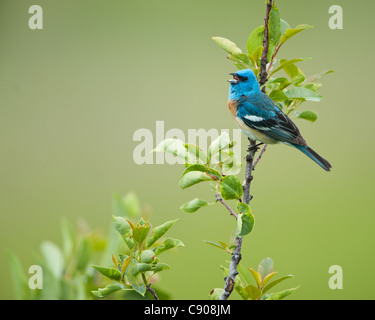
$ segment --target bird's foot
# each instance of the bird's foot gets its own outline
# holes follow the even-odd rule
[[[265,143],[259,143],[255,145],[249,145],[248,150],[247,148],[247,152],[250,152],[256,150],[254,151],[258,151],[259,150],[259,146],[263,145]]]

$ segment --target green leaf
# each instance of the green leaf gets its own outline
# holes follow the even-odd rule
[[[87,284],[86,279],[87,279],[85,275],[77,275],[75,279],[76,293],[75,297],[73,298],[76,300],[88,300],[87,293],[86,282]],[[73,288],[69,288],[72,289],[73,292]],[[65,296],[64,297],[65,299]]]
[[[125,242],[130,250],[132,251],[135,247],[135,243],[132,237],[131,236],[127,236],[124,240],[125,240]]]
[[[249,208],[248,205],[243,202],[239,202],[237,206],[237,210],[238,210],[240,214],[238,215],[237,224],[238,234],[236,234],[240,237],[242,237],[248,234],[252,231],[254,224],[254,217]]]
[[[46,266],[57,279],[61,278],[63,274],[65,266],[64,257],[62,252],[58,246],[52,242],[48,241],[43,241],[40,248],[43,257],[46,263]]]
[[[191,165],[186,168],[181,176],[180,180],[181,180],[183,176],[187,174],[188,172],[197,171],[203,172],[210,176],[213,180],[218,180],[222,178],[222,175],[217,171],[204,165],[200,164],[194,164],[192,165]]]
[[[281,22],[280,29],[281,35],[284,35],[287,29],[290,29],[290,25],[285,21],[286,20],[280,19],[280,24]]]
[[[265,277],[262,282],[262,287],[264,287],[270,280],[272,278],[278,273],[276,272],[272,272],[270,273],[266,276]]]
[[[116,194],[113,198],[113,211],[115,216],[118,216],[126,218],[132,218],[140,215],[141,211],[139,201],[135,193],[131,192],[122,197]]]
[[[134,192],[131,192],[122,197],[116,194],[113,198],[113,211],[115,216],[118,216],[128,218],[132,218],[140,215],[141,214],[141,210],[138,198]]]
[[[248,269],[252,274],[259,288],[263,287],[262,286],[262,279],[260,273],[256,271],[251,268],[248,268]]]
[[[233,175],[227,175],[229,176],[225,176],[219,184],[220,184],[221,193],[222,197],[226,200],[236,199],[240,199],[242,197],[243,193],[243,187],[238,177]]]
[[[228,163],[224,163],[222,166],[222,170],[224,175],[235,175],[239,173],[241,169],[242,165],[240,161],[239,162],[236,156],[234,156],[230,158],[232,161]]]
[[[227,57],[227,59],[231,60],[232,61],[237,63],[241,63],[241,60],[231,54],[230,53]]]
[[[156,152],[164,152],[169,153],[177,157],[184,159],[186,163],[191,163],[193,162],[193,158],[190,153],[186,150],[185,145],[181,140],[177,139],[166,139],[160,143],[153,151]]]
[[[136,283],[132,283],[132,286],[135,291],[141,295],[144,296],[146,292],[146,288],[145,285],[140,285],[139,287]]]
[[[313,82],[321,78],[326,75],[331,73],[335,73],[335,71],[331,70],[326,71],[320,72],[320,73],[309,77],[307,81],[308,82]]]
[[[279,67],[272,71],[269,75],[270,76],[283,69],[284,69],[291,78],[298,75],[298,73],[295,69],[295,68],[299,69],[293,64],[300,62],[312,59],[310,58],[297,58],[295,59],[288,60],[284,59],[280,59],[279,63],[280,63]]]
[[[246,286],[245,288],[248,294],[250,299],[252,300],[256,300],[261,296],[261,292],[258,288],[253,285],[248,285],[250,286]]]
[[[205,181],[213,181],[213,180],[210,175],[204,172],[198,171],[190,171],[192,172],[188,172],[182,176],[179,182],[179,186],[180,188],[185,189],[198,183]]]
[[[273,268],[274,264],[272,259],[268,257],[261,261],[258,267],[258,271],[261,276],[261,279],[264,279],[268,274],[273,273]]]
[[[201,200],[197,198],[194,199],[184,204],[180,207],[181,210],[186,212],[189,213],[193,213],[200,209],[200,208],[208,205],[209,203],[203,200]]]
[[[120,290],[134,290],[131,288],[127,288],[120,284],[113,284],[109,285],[104,288],[100,288],[96,291],[91,291],[95,296],[99,298],[103,298],[107,297],[111,294]]]
[[[252,70],[256,76],[259,74],[260,70],[260,61],[262,54],[263,50],[263,46],[259,46],[258,49],[255,50],[252,57],[253,57],[254,63],[259,67]]]
[[[235,283],[234,287],[238,294],[240,295],[243,300],[249,300],[250,298],[248,292],[243,284],[239,282],[237,277],[236,276]]]
[[[177,222],[178,219],[174,220],[168,221],[152,229],[152,231],[149,237],[146,241],[146,247],[148,248],[164,235],[173,225],[173,224]]]
[[[121,236],[125,241],[126,243],[126,239],[128,236],[132,236],[132,229],[130,225],[127,221],[127,220],[122,217],[114,216],[113,215],[113,220],[115,228]]]
[[[315,101],[317,102],[321,100],[322,96],[309,89],[302,87],[293,87],[295,88],[288,89],[285,93],[288,97],[290,99],[304,99],[310,101]]]
[[[125,254],[123,254],[119,253],[118,256],[120,259],[121,264],[123,264],[127,258],[131,257],[133,257]]]
[[[206,153],[200,149],[197,145],[191,144],[185,144],[185,146],[186,150],[196,157],[198,159],[200,159],[205,165],[208,161],[208,159]]]
[[[284,72],[291,78],[289,79],[295,79],[299,74],[299,68],[293,63],[289,63],[291,64],[286,64],[283,68]],[[281,58],[280,62],[283,63],[286,61],[282,59]]]
[[[250,65],[251,63],[249,58],[247,54],[243,53],[242,54],[238,54],[237,57],[243,62],[247,65]]]
[[[273,90],[269,95],[270,98],[274,101],[283,101],[288,100],[288,98],[285,93],[281,90]]]
[[[140,215],[141,213],[141,209],[140,204],[138,198],[134,192],[129,192],[129,193],[125,195],[125,196],[122,200],[123,205],[125,210],[125,215],[123,216],[130,217],[136,217]]]
[[[247,68],[249,67],[241,63],[233,63],[237,69],[241,70],[245,69],[249,69]]]
[[[130,220],[129,219],[125,219],[128,223],[133,231],[136,227],[135,223],[134,223]]]
[[[249,285],[253,282],[251,281],[252,277],[251,276],[252,274],[249,269],[245,267],[240,263],[239,262],[237,269],[241,278],[245,283],[247,285]]]
[[[143,219],[145,218],[141,217],[138,222],[137,225],[138,228],[140,226],[144,226],[148,223]]]
[[[70,259],[72,256],[74,251],[75,243],[75,237],[74,232],[71,226],[67,220],[63,219],[61,222],[62,243],[62,246],[65,259]]]
[[[293,84],[297,86],[301,85],[305,80],[305,76],[303,72],[298,68],[298,75],[292,79]]]
[[[302,87],[304,87],[313,91],[317,93],[318,93],[318,92],[322,85],[321,83],[307,83]]]
[[[265,300],[281,300],[289,295],[299,288],[300,287],[296,287],[296,288],[289,289],[276,293],[269,294]]]
[[[153,268],[154,273],[160,272],[165,270],[169,270],[170,268],[171,267],[167,264],[163,263],[157,263],[154,268],[154,270]]]
[[[214,241],[202,240],[206,243],[215,247],[216,247],[225,251],[229,250],[226,244],[222,242],[218,241]]]
[[[211,291],[209,295],[209,300],[219,300],[224,290],[225,289],[219,288],[215,288],[212,290]]]
[[[240,57],[243,53],[237,46],[235,43],[225,38],[219,37],[213,37],[212,39],[223,49],[227,52],[240,59],[242,59]]]
[[[292,37],[302,31],[308,29],[312,28],[312,26],[304,24],[301,24],[292,29],[287,29],[283,35],[282,36],[280,40],[280,44],[282,44],[284,43]]]
[[[221,165],[221,168],[224,175],[234,175],[238,174],[240,170],[242,165],[240,160],[233,151],[234,150],[225,150],[221,152],[220,152],[214,160],[217,164]]]
[[[138,275],[140,273],[142,273],[153,270],[154,266],[152,264],[146,263],[136,263],[134,267],[132,269],[132,274],[134,277]]]
[[[123,275],[126,274],[127,270],[128,267],[133,257],[131,256],[126,257],[125,259],[121,259],[122,262],[121,271]]]
[[[106,277],[112,280],[119,281],[121,280],[122,276],[121,272],[117,269],[104,267],[102,266],[92,265],[96,270]]]
[[[251,211],[249,207],[246,203],[242,202],[239,202],[237,205],[237,210],[238,210],[240,214],[251,214]]]
[[[312,111],[308,111],[298,112],[296,111],[295,113],[296,117],[302,119],[307,120],[311,122],[315,122],[317,119],[317,115],[316,113]]]
[[[247,41],[247,51],[250,56],[254,56],[255,51],[260,47],[263,49],[264,28],[264,27],[265,26],[261,26],[252,31]]]
[[[262,293],[263,291],[263,294],[267,292],[276,285],[283,281],[294,277],[293,275],[287,275],[289,276],[285,276],[275,280],[271,282],[263,288]]]
[[[211,144],[208,149],[208,157],[210,160],[212,156],[218,152],[225,149],[229,147],[230,143],[231,143],[230,138],[227,132],[225,131],[223,131],[219,137],[214,140]]]
[[[161,246],[156,247],[155,251],[155,255],[158,255],[167,250],[178,247],[184,247],[184,246],[183,242],[177,239],[169,238],[167,238],[163,243]]]
[[[246,68],[253,67],[252,63],[249,58],[248,55],[243,53],[243,54],[237,56],[242,58],[240,59],[236,57],[231,54],[228,55],[227,58],[228,59],[232,61],[236,67],[238,64],[238,68],[244,69],[243,68],[243,67]]]
[[[11,276],[15,291],[17,301],[18,300],[24,300],[29,299],[28,293],[30,290],[28,282],[28,279],[25,274],[22,267],[21,263],[19,259],[15,254],[11,253],[9,256],[10,266]]]
[[[290,85],[291,83],[287,78],[283,77],[279,77],[279,78],[274,79],[270,81],[269,80],[269,84],[278,84],[277,90],[282,90]]]
[[[89,241],[86,237],[82,237],[79,241],[77,245],[77,249],[76,258],[77,259],[76,263],[76,267],[78,271],[84,272],[86,269],[90,261],[91,255],[91,246]]]
[[[150,230],[150,226],[147,224],[143,224],[145,225],[137,226],[137,227],[133,229],[133,238],[140,246],[146,238]]]
[[[281,35],[281,24],[279,11],[275,4],[275,2],[270,10],[268,27],[269,33],[269,45],[267,57],[269,62],[270,61],[274,52],[274,50],[280,39]]]

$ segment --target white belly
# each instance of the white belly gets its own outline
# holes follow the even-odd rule
[[[235,117],[234,119],[241,131],[251,139],[257,141],[259,141],[266,144],[273,144],[277,143],[277,141],[256,130],[249,128],[239,117]]]
[[[259,141],[265,144],[275,144],[279,142],[255,130],[249,128],[246,131],[241,129],[241,131],[251,139],[257,141]]]

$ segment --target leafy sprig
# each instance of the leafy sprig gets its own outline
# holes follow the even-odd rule
[[[245,267],[240,263],[238,266],[238,270],[239,276],[236,277],[234,288],[243,300],[281,300],[283,299],[295,291],[299,287],[284,290],[273,293],[269,293],[270,290],[277,285],[286,280],[295,277],[291,275],[284,276],[277,279],[273,278],[278,274],[274,270],[274,264],[272,258],[264,258],[259,265],[257,271],[251,268]],[[210,292],[209,299],[212,300],[218,300],[222,293],[222,288],[215,288]],[[221,266],[225,276],[227,276],[229,271],[228,268]],[[220,248],[220,246],[215,245],[215,246]]]
[[[151,282],[155,275],[165,270],[169,270],[171,266],[160,261],[160,254],[171,249],[184,246],[183,242],[177,239],[171,238],[163,238],[169,229],[175,224],[177,220],[168,221],[154,228],[150,222],[141,216],[136,223],[132,221],[139,215],[139,210],[136,199],[130,199],[127,197],[123,199],[117,199],[117,211],[125,216],[113,216],[113,220],[114,228],[121,237],[126,249],[122,252],[112,254],[112,259],[113,267],[91,265],[101,274],[112,282],[105,287],[91,292],[98,298],[104,298],[115,292],[133,290],[144,297],[148,290],[157,300],[158,297],[154,289],[151,288]]]

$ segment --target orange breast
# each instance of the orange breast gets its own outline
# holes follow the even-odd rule
[[[239,103],[235,100],[229,100],[228,103],[228,107],[234,119],[237,115],[237,103]]]

